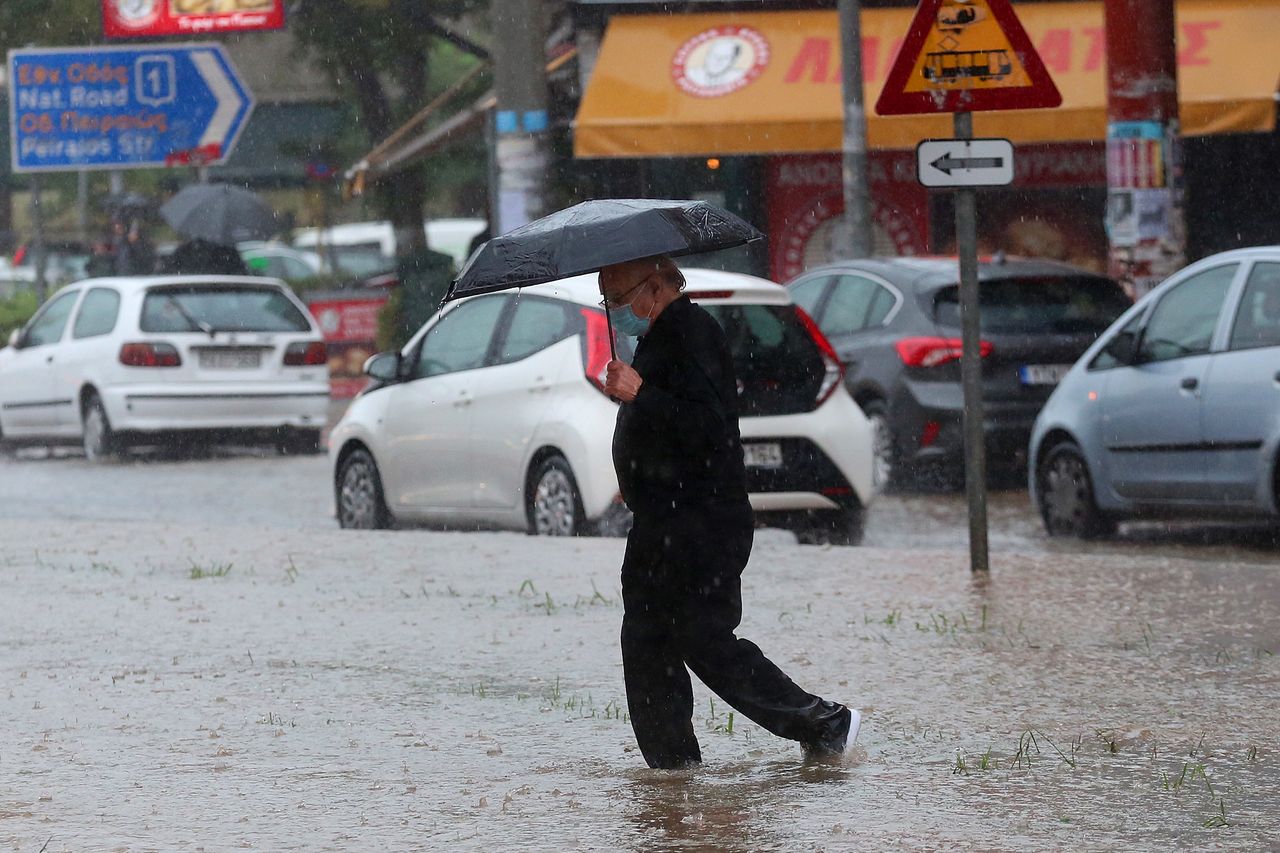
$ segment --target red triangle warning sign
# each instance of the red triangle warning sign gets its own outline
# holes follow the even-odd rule
[[[1061,104],[1061,96],[1007,0],[922,0],[876,105],[876,113],[885,115],[1057,107]]]

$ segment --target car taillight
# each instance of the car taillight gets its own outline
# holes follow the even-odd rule
[[[895,343],[895,348],[904,364],[909,367],[920,367],[929,368],[960,359],[962,355],[962,341],[958,338],[926,337],[903,338]],[[987,341],[980,341],[979,349],[981,358],[987,357],[993,350],[993,345]]]
[[[312,341],[310,342],[298,342],[292,343],[286,348],[284,356],[284,366],[313,366],[327,364],[327,347],[323,341]]]
[[[591,384],[603,393],[606,379],[606,369],[611,357],[608,322],[603,312],[585,308],[580,311],[585,318],[586,330],[583,342],[584,373],[587,379]]]
[[[924,425],[921,432],[920,443],[920,447],[925,448],[932,446],[935,442],[941,430],[941,425],[938,421],[932,420],[928,420]]]
[[[124,343],[121,348],[119,354],[120,363],[127,366],[142,367],[178,367],[183,363],[177,349],[168,343]]]
[[[833,347],[807,312],[798,306],[794,309],[801,323],[819,350],[824,364],[824,373],[816,395],[815,406],[820,405],[828,399],[843,378],[844,367]]]

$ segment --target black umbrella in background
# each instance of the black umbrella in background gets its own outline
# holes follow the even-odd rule
[[[142,215],[150,212],[155,206],[155,202],[150,197],[134,191],[129,191],[108,196],[101,201],[101,206],[115,216],[122,217]]]
[[[685,200],[602,199],[585,202],[546,216],[486,242],[470,257],[448,291],[445,300],[538,284],[595,271],[610,265],[661,254],[678,256],[730,248],[764,237],[762,233],[736,215],[704,201]],[[609,319],[610,346],[613,350],[612,324]]]
[[[263,240],[275,234],[280,228],[274,212],[260,196],[241,187],[219,183],[201,183],[187,186],[176,194],[160,208],[160,213],[167,223],[177,231],[191,238],[224,245],[230,245],[249,240]]]

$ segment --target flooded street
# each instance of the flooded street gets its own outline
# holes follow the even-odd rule
[[[698,687],[696,720],[706,765],[690,773],[649,772],[635,749],[626,715],[617,639],[621,616],[617,576],[622,540],[539,540],[512,533],[340,532],[325,515],[324,460],[235,455],[217,460],[155,460],[94,468],[78,458],[0,461],[0,583],[6,591],[1,636],[0,846],[37,851],[287,849],[676,849],[747,850],[924,848],[1057,849],[1064,847],[1268,849],[1278,842],[1280,586],[1273,548],[1249,532],[1163,546],[1140,530],[1096,546],[1044,540],[1021,492],[994,497],[992,579],[977,583],[967,574],[961,501],[954,496],[890,495],[872,512],[867,548],[799,547],[787,533],[761,530],[744,582],[744,632],[805,687],[866,709],[860,756],[848,766],[803,762],[797,748],[753,726]]]
[[[5,518],[236,524],[253,524],[290,529],[333,530],[328,463],[324,457],[278,457],[273,452],[214,447],[201,456],[149,453],[104,467],[89,464],[77,450],[21,451],[16,459],[0,459],[0,510]],[[1143,523],[1122,525],[1119,536],[1103,541],[1049,540],[1025,490],[1005,484],[989,493],[990,542],[993,552],[1162,556],[1210,562],[1245,560],[1265,562],[1280,557],[1280,530],[1263,525],[1192,523]],[[894,492],[880,496],[868,512],[865,545],[884,548],[967,549],[967,517],[963,493]],[[341,413],[336,407],[331,422]]]
[[[466,852],[1280,851],[1280,0],[794,0],[452,0],[1,0],[0,158],[0,853]],[[682,660],[772,729],[806,739],[818,757],[753,722],[693,678],[693,745]]]

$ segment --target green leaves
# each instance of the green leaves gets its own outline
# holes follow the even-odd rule
[[[4,0],[0,5],[0,51],[29,46],[39,47],[48,46],[85,45],[103,43],[100,0]]]

